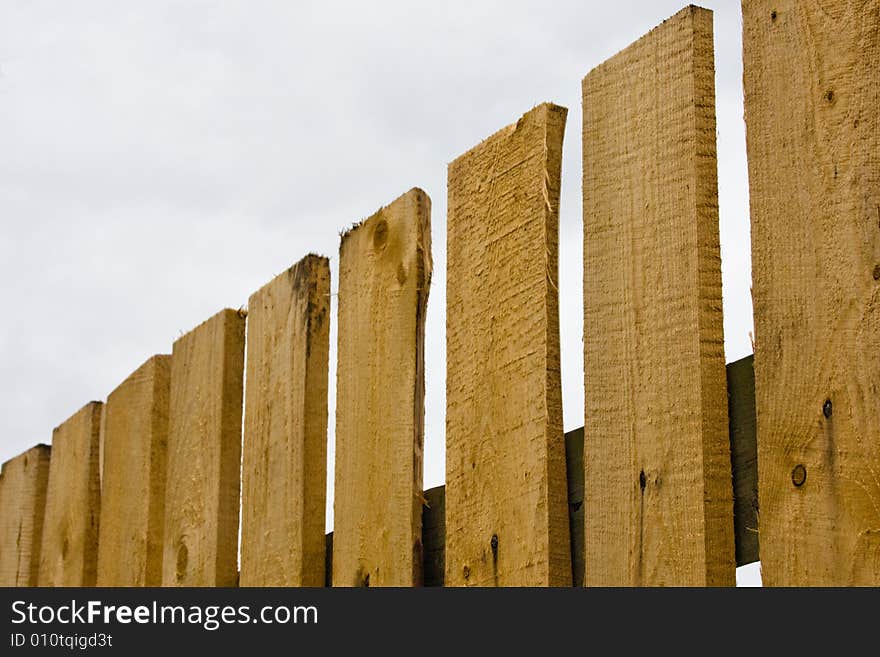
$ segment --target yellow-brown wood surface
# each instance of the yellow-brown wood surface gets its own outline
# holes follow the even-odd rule
[[[876,0],[746,0],[742,1],[745,103],[751,208],[756,394],[758,441],[760,555],[764,585],[880,585],[880,2]]]
[[[712,12],[689,6],[588,74],[583,81],[585,442],[585,585],[733,585],[735,581],[732,493],[723,338],[718,219]]]
[[[162,582],[162,550],[171,360],[169,355],[158,355],[149,359],[112,392],[105,403],[102,434],[103,446],[103,468],[97,578],[97,586],[159,586]]]
[[[51,450],[49,446],[40,444],[3,463],[0,473],[0,586],[9,587],[36,586],[38,581],[39,560]]]
[[[455,160],[448,169],[446,449],[446,586],[532,586],[571,585],[564,442],[562,428],[558,310],[558,214],[562,145],[567,109],[544,103]]]
[[[335,483],[332,576],[333,586],[408,586],[422,582],[422,541],[421,537],[424,380],[424,327],[431,272],[430,229],[430,198],[421,190],[414,188],[343,235],[340,250],[340,262],[335,457]]]
[[[167,470],[163,544],[163,586],[234,586],[238,580],[237,561],[239,510],[242,405],[245,320],[243,312],[226,309],[220,312],[176,341],[172,350]]]
[[[244,436],[241,572],[241,586],[323,586],[325,574],[325,523],[328,361],[330,313],[330,272],[328,258],[309,255],[251,296],[248,304],[247,369]]]
[[[95,401],[89,403],[54,430],[47,488],[46,506],[43,527],[38,581],[40,586],[94,586],[96,582],[98,539],[100,508],[100,485],[98,467],[98,443],[103,403]]]

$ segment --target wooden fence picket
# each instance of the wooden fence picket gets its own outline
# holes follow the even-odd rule
[[[162,581],[162,555],[170,383],[170,355],[158,355],[149,359],[108,395],[104,408],[102,437],[103,455],[97,586],[160,586]]]
[[[241,586],[323,586],[325,574],[325,525],[330,285],[329,259],[310,254],[249,297],[247,331],[247,367],[242,482]]]
[[[588,74],[583,81],[585,440],[585,584],[594,585],[733,585],[735,581],[731,474],[724,357],[718,215],[712,12],[689,6]]]
[[[0,586],[7,587],[36,586],[38,581],[39,562],[51,450],[48,445],[40,444],[3,463],[0,473]]]
[[[422,583],[422,472],[424,409],[424,327],[431,272],[430,199],[422,190],[413,189],[341,236],[340,256],[337,367],[334,524],[332,565],[334,586],[409,586]]]
[[[40,555],[40,563],[38,581],[40,586],[94,586],[96,582],[99,521],[100,511],[100,486],[98,452],[99,436],[103,404],[94,400],[53,430],[52,445]]]
[[[238,580],[237,557],[238,542],[245,313],[226,308],[174,342],[171,360],[170,401],[163,545],[163,586],[235,586]]]
[[[877,0],[806,2],[796,0],[742,0],[745,108],[750,187],[760,516],[760,550],[764,583],[771,586],[842,585],[880,585],[880,312],[880,4]]]
[[[446,586],[518,586],[570,585],[571,573],[562,419],[558,311],[558,215],[562,145],[567,109],[543,103],[451,163],[448,172],[447,285]]]

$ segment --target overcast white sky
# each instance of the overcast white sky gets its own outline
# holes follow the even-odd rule
[[[338,232],[417,185],[432,197],[434,276],[427,319],[425,488],[444,482],[446,164],[541,101],[568,106],[560,219],[560,295],[565,430],[583,425],[581,146],[581,79],[589,70],[683,7],[683,0],[507,1],[345,3],[261,1],[120,3],[5,0],[0,7],[0,269],[6,320],[0,324],[0,414],[4,418],[0,462],[50,437],[52,429],[91,399],[102,399],[151,354],[170,352],[172,341],[221,308],[243,306],[251,293],[311,250],[330,256],[336,290]],[[749,222],[742,97],[740,2],[720,0],[701,3],[715,11],[717,113],[725,342],[728,362],[751,353]],[[330,433],[332,458],[336,326],[331,339]]]

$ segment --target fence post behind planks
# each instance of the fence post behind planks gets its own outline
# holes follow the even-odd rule
[[[758,507],[758,478],[753,356],[751,355],[727,365],[729,429],[734,495],[734,526],[736,565],[742,566],[759,560]]]
[[[424,327],[431,272],[430,199],[423,191],[415,188],[341,236],[340,254],[334,520],[332,568],[334,586],[409,586],[422,583],[422,540],[421,536],[424,387]]]
[[[172,351],[164,533],[163,538],[163,586],[235,586],[238,578],[237,560],[239,509],[242,406],[245,312],[225,309],[175,341]]]
[[[723,338],[716,167],[712,12],[691,5],[588,74],[583,81],[585,432],[585,584],[590,585],[734,585],[735,579],[732,494]]]
[[[570,586],[571,578],[561,398],[557,284],[558,274],[558,214],[562,145],[567,109],[543,103],[451,163],[448,170],[447,305],[446,586]]]
[[[98,443],[103,403],[94,400],[86,405],[62,424],[54,429],[41,544],[38,582],[40,586],[94,586],[96,582],[98,538],[100,507],[100,485],[98,467]]]
[[[445,486],[439,486],[428,490],[424,491],[424,504],[422,516],[422,532],[424,552],[424,586],[444,586],[445,570]]]
[[[325,525],[328,361],[330,313],[330,271],[328,258],[310,254],[251,296],[248,305],[247,332],[247,371],[242,482],[241,586],[323,586],[325,577]]]
[[[790,0],[746,0],[742,1],[745,104],[749,173],[756,352],[755,358],[760,514],[760,553],[765,586],[840,585],[880,585],[880,267],[880,4],[877,0],[809,2]]]
[[[51,450],[48,445],[40,444],[3,463],[0,473],[0,587],[32,587],[37,585],[41,542]]]
[[[162,551],[171,359],[169,355],[157,355],[145,362],[109,395],[104,407],[102,439],[103,467],[97,579],[98,586],[160,586],[162,581]]]

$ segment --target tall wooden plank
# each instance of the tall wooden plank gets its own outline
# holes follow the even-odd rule
[[[235,586],[238,578],[237,561],[239,506],[245,312],[225,309],[175,341],[172,352],[166,488],[163,545],[163,586]]]
[[[588,74],[583,81],[584,226],[585,474],[585,585],[733,585],[735,580],[731,475],[723,339],[716,165],[712,12],[691,5]]]
[[[40,444],[3,463],[0,473],[0,587],[32,587],[38,584],[39,561],[51,451],[49,446]]]
[[[98,468],[98,444],[103,403],[94,401],[86,405],[53,431],[52,445],[41,546],[38,582],[40,586],[94,586],[96,581],[99,519],[100,515],[100,484]]]
[[[250,297],[248,306],[247,371],[244,436],[241,566],[241,586],[323,586],[325,565],[325,533],[327,402],[330,308],[330,271],[328,258],[310,254]]]
[[[544,103],[455,160],[448,169],[447,282],[446,586],[570,586],[571,578],[561,397],[558,310],[558,214],[562,145],[567,109]]]
[[[430,198],[421,190],[414,188],[343,235],[340,250],[334,521],[332,569],[334,586],[408,586],[421,583],[423,554],[421,533],[424,382],[424,323],[432,268],[430,246]]]
[[[760,554],[765,585],[880,585],[880,261],[880,2],[876,0],[746,0],[742,1],[745,103],[750,187],[760,514]]]
[[[169,355],[157,355],[146,361],[109,395],[105,404],[103,422],[103,468],[97,582],[99,586],[159,586],[162,582],[162,551],[171,361]]]

